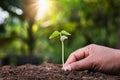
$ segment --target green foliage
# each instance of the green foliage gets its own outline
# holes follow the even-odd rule
[[[49,38],[50,39],[51,39],[60,35],[60,32],[58,31],[54,31]]]
[[[60,33],[64,35],[71,35],[71,34],[64,30],[63,29]]]
[[[56,31],[55,31],[50,35],[49,39],[55,38],[56,37],[62,34],[63,35],[71,35],[71,34],[64,30],[60,31],[62,32]]]

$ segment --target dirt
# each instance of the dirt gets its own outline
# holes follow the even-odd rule
[[[63,66],[56,64],[44,63],[46,64],[39,65],[39,66],[27,64],[26,65],[18,66],[12,67],[14,66],[6,66],[0,67],[0,80],[120,80],[120,75],[110,75],[98,72],[93,72],[85,70],[86,71],[64,71],[60,68]]]

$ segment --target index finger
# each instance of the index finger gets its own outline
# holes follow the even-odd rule
[[[66,62],[64,65],[65,66],[72,63],[82,59],[88,56],[89,54],[87,48],[88,47],[85,47],[81,48],[77,50],[72,53],[71,53]]]

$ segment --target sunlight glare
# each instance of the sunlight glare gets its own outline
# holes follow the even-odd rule
[[[44,16],[45,18],[45,16],[50,9],[50,4],[48,0],[38,0],[38,10],[37,14],[36,19],[42,19]]]

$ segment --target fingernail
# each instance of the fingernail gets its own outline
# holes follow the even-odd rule
[[[62,68],[64,71],[71,71],[71,67],[69,65]]]

